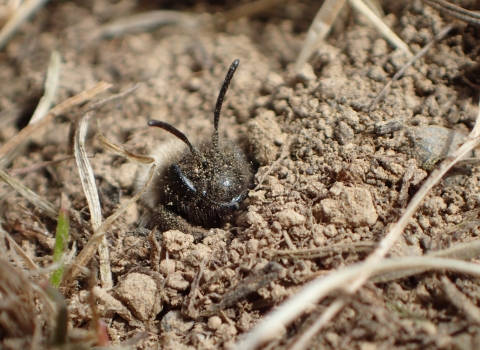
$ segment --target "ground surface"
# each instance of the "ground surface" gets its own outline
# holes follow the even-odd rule
[[[220,123],[220,137],[237,141],[247,152],[256,171],[254,188],[233,221],[221,229],[211,229],[203,241],[194,244],[192,236],[172,230],[161,238],[160,266],[152,266],[150,239],[134,234],[142,211],[141,204],[131,207],[108,232],[114,288],[108,292],[93,287],[99,314],[105,320],[113,345],[146,331],[145,338],[136,343],[137,348],[198,349],[228,348],[276,305],[314,277],[364,258],[401,214],[409,200],[445,151],[440,126],[467,136],[477,116],[479,29],[462,23],[412,66],[373,111],[367,111],[374,98],[408,58],[393,48],[360,15],[347,10],[329,38],[297,75],[292,65],[319,4],[307,1],[291,1],[258,15],[222,23],[219,14],[240,5],[236,1],[191,3],[122,1],[117,3],[102,0],[93,2],[51,2],[0,51],[0,143],[9,139],[24,125],[41,93],[51,50],[59,50],[64,64],[56,104],[104,80],[114,84],[114,91],[123,91],[140,81],[141,87],[135,92],[98,110],[91,122],[86,146],[99,188],[105,218],[135,193],[138,166],[102,149],[93,135],[98,119],[104,136],[136,153],[149,154],[169,137],[168,132],[147,128],[147,120],[158,119],[171,123],[190,137],[212,135],[213,106],[228,65],[237,57],[241,62],[227,95]],[[480,326],[463,315],[450,297],[440,273],[430,273],[402,280],[366,285],[330,325],[313,339],[309,349],[472,349],[480,343]],[[479,238],[478,218],[480,167],[471,165],[452,171],[427,197],[390,255],[394,256],[416,256]],[[55,224],[5,184],[0,184],[0,219],[17,243],[42,266],[50,262],[39,258],[51,255]],[[74,160],[68,160],[15,176],[26,186],[59,207],[61,199],[88,220],[88,209]],[[384,6],[387,23],[416,53],[452,20],[418,1],[404,1]],[[134,13],[166,7],[178,11],[205,14],[199,26],[169,26],[113,38],[97,35],[103,23]],[[19,149],[8,170],[25,168],[67,156],[69,127],[75,109],[35,133],[26,147]],[[91,316],[88,305],[89,284],[81,279],[75,287],[64,291],[69,307],[69,327],[88,329]],[[326,299],[274,340],[270,347],[286,348],[330,302]],[[475,306],[480,304],[480,282],[467,276],[445,275]],[[5,330],[0,333],[5,348],[22,348],[32,341],[33,334],[19,334]],[[92,232],[71,229],[79,251]],[[280,254],[284,250],[318,249],[315,257]],[[13,226],[17,220],[32,228],[33,235]],[[237,287],[253,288],[254,292],[244,296]],[[463,1],[462,7],[474,9],[474,1]],[[203,275],[198,282],[195,278],[201,268]],[[88,266],[95,271],[96,261]]]

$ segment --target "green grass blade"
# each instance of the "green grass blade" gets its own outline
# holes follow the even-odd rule
[[[53,263],[61,261],[64,251],[68,242],[69,234],[69,225],[68,212],[65,208],[61,208],[60,211],[56,233],[54,250],[53,255]],[[63,262],[58,269],[54,271],[51,277],[51,282],[52,286],[57,287],[59,286],[61,281],[64,270],[64,265]]]

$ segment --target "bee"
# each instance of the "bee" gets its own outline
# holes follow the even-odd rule
[[[141,199],[147,210],[141,217],[140,226],[152,229],[156,227],[162,231],[177,229],[201,238],[205,231],[190,225],[199,226],[206,229],[221,226],[232,216],[246,196],[253,177],[251,166],[241,148],[233,142],[224,139],[220,141],[218,129],[222,105],[231,80],[239,64],[239,60],[235,59],[231,65],[226,75],[219,93],[214,110],[214,131],[212,137],[203,139],[193,143],[180,131],[168,123],[157,120],[148,121],[148,126],[160,128],[174,135],[176,139],[159,147],[153,155],[156,165],[156,172],[149,186]]]

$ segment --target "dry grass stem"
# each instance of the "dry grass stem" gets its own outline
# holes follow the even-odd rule
[[[153,164],[150,170],[147,182],[140,192],[138,193],[128,201],[119,207],[113,214],[103,221],[103,222],[78,255],[73,263],[65,273],[63,278],[62,285],[69,285],[75,280],[81,271],[81,270],[91,259],[96,250],[100,240],[105,234],[107,229],[112,223],[115,220],[129,208],[134,203],[138,200],[149,185],[154,173],[155,165]],[[152,163],[154,161],[152,157]]]
[[[334,22],[337,18],[346,1],[347,0],[326,0],[317,13],[309,28],[301,50],[295,64],[295,69],[299,71],[310,57],[313,52],[327,36]]]
[[[22,258],[26,266],[32,270],[33,270],[37,271],[38,269],[37,265],[31,259],[16,242],[12,239],[10,235],[2,229],[0,228],[1,233],[4,235],[9,244],[11,248],[13,247],[18,255]],[[21,265],[16,267],[21,268]]]
[[[374,248],[375,244],[374,242],[355,242],[357,243],[345,244],[335,244],[328,246],[309,249],[287,250],[275,250],[271,252],[273,258],[307,259],[312,259],[335,255],[341,253],[352,252],[356,253],[361,252],[370,251]]]
[[[32,270],[38,270],[37,266],[32,260],[23,250],[11,237],[9,233],[7,232],[0,226],[0,239],[4,248],[1,252],[3,257],[7,258],[8,251],[4,243],[6,239],[9,244],[11,253],[13,247],[15,251],[15,254],[19,254],[24,261],[25,265]],[[15,261],[19,268],[22,266],[19,261]]]
[[[304,333],[299,336],[289,349],[290,350],[301,350],[307,348],[311,340],[328,321],[341,311],[347,301],[343,298],[338,298],[330,305],[328,309],[321,314],[317,319]]]
[[[244,17],[248,17],[256,15],[266,11],[285,2],[285,0],[259,0],[240,5],[224,13],[223,17],[226,22],[238,19]]]
[[[109,102],[122,98],[129,94],[134,92],[135,91],[142,85],[138,83],[133,85],[129,88],[119,93],[108,96],[99,100],[92,101],[92,102],[83,107],[79,114],[81,116],[89,112],[97,109]]]
[[[350,284],[365,268],[363,263],[350,266],[317,279],[307,284],[296,294],[282,303],[278,308],[273,311],[258,324],[241,340],[236,345],[233,349],[256,349],[263,343],[276,337],[279,331],[302,315],[310,306],[317,303],[333,292],[345,290],[345,286]],[[476,277],[480,277],[480,269],[478,264],[461,261],[453,259],[439,258],[425,256],[423,257],[412,257],[397,259],[386,259],[373,266],[371,273],[375,275],[379,275],[393,271],[420,269],[427,270],[448,270],[468,274]],[[321,325],[327,324],[335,314],[333,311],[340,311],[339,306],[344,304],[341,298],[336,300],[331,304],[333,308],[325,310],[327,316],[320,316],[322,319]]]
[[[467,10],[459,6],[443,0],[424,0],[425,3],[434,8],[438,10],[454,17],[465,22],[473,24],[479,27],[480,23],[480,14],[476,12]]]
[[[88,205],[90,211],[92,227],[95,233],[102,223],[102,217],[100,201],[93,171],[89,162],[85,148],[85,140],[88,127],[88,121],[94,112],[87,112],[84,116],[80,118],[75,135],[74,149],[74,153],[81,181]],[[113,282],[111,274],[108,244],[105,234],[103,235],[98,246],[100,277],[102,288],[109,290],[113,287]]]
[[[60,79],[61,65],[61,59],[60,55],[58,51],[53,51],[51,55],[50,62],[48,68],[45,82],[44,87],[45,92],[38,104],[30,120],[29,124],[34,124],[38,122],[46,116],[52,104],[56,94]]]
[[[9,169],[8,168],[7,173],[12,176],[16,176],[26,174],[46,167],[52,165],[63,162],[64,161],[74,159],[74,157],[72,156],[68,156],[66,157],[62,157],[62,158],[50,161],[46,161],[37,163],[27,167],[14,169]]]
[[[378,31],[392,46],[401,50],[409,57],[413,56],[407,44],[396,35],[366,4],[361,0],[349,0],[351,6],[357,11],[368,18]]]
[[[2,170],[0,168],[0,179],[2,180],[14,189],[24,197],[30,202],[38,208],[45,214],[51,218],[55,220],[58,218],[58,209],[54,205],[42,198],[34,192],[26,187],[18,181]]]
[[[6,0],[1,4],[0,5],[0,26],[4,24],[15,12],[21,4],[21,0]]]
[[[25,0],[16,10],[0,30],[0,51],[7,44],[9,40],[18,29],[27,19],[41,8],[48,0]]]
[[[480,325],[480,310],[477,306],[473,304],[471,300],[467,297],[460,291],[457,288],[445,275],[441,279],[441,288],[448,298],[452,304],[464,314],[468,321],[476,325]]]
[[[114,143],[109,140],[102,134],[100,132],[98,126],[96,135],[100,145],[105,149],[119,156],[127,158],[128,160],[142,164],[151,164],[154,160],[152,157],[136,154],[128,150],[121,146]]]
[[[480,254],[480,241],[476,241],[461,243],[457,244],[452,247],[439,251],[432,252],[426,255],[430,257],[439,257],[457,259],[465,260],[469,260],[478,257]],[[374,277],[370,280],[374,283],[385,283],[415,275],[426,271],[418,268],[413,270],[409,270],[395,271],[390,273],[386,273],[379,276]]]
[[[453,26],[447,26],[442,30],[427,44],[414,56],[408,60],[408,61],[392,78],[390,82],[385,85],[385,86],[377,96],[369,107],[369,111],[373,110],[381,99],[387,94],[392,84],[396,81],[401,78],[407,69],[413,65],[416,61],[422,57],[429,51],[433,44],[444,39],[447,34],[453,29]]]
[[[198,27],[201,21],[201,17],[199,15],[168,10],[160,10],[156,11],[152,11],[136,14],[130,16],[117,19],[100,27],[98,33],[95,35],[102,37],[116,37],[131,33],[143,32],[154,28],[160,26],[176,24],[189,28],[193,28]]]
[[[58,115],[65,112],[69,109],[75,106],[91,99],[98,94],[110,88],[112,85],[103,81],[101,81],[92,88],[74,96],[53,107],[43,119],[37,123],[28,125],[24,128],[21,131],[6,142],[0,147],[0,166],[4,166],[10,159],[10,154],[20,147],[21,144],[27,140],[29,136],[39,129],[47,124]]]

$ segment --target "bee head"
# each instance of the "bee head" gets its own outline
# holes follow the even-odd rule
[[[164,188],[158,190],[163,191],[164,205],[186,218],[190,223],[207,227],[216,227],[222,224],[238,207],[245,196],[252,177],[250,166],[241,150],[235,145],[225,140],[220,142],[219,138],[218,127],[222,104],[230,82],[239,64],[240,60],[236,59],[229,68],[218,96],[214,112],[214,132],[211,139],[202,141],[195,147],[182,132],[169,124],[161,121],[153,120],[149,122],[149,126],[158,127],[168,131],[186,144],[189,149],[180,158],[169,165],[165,172]]]

